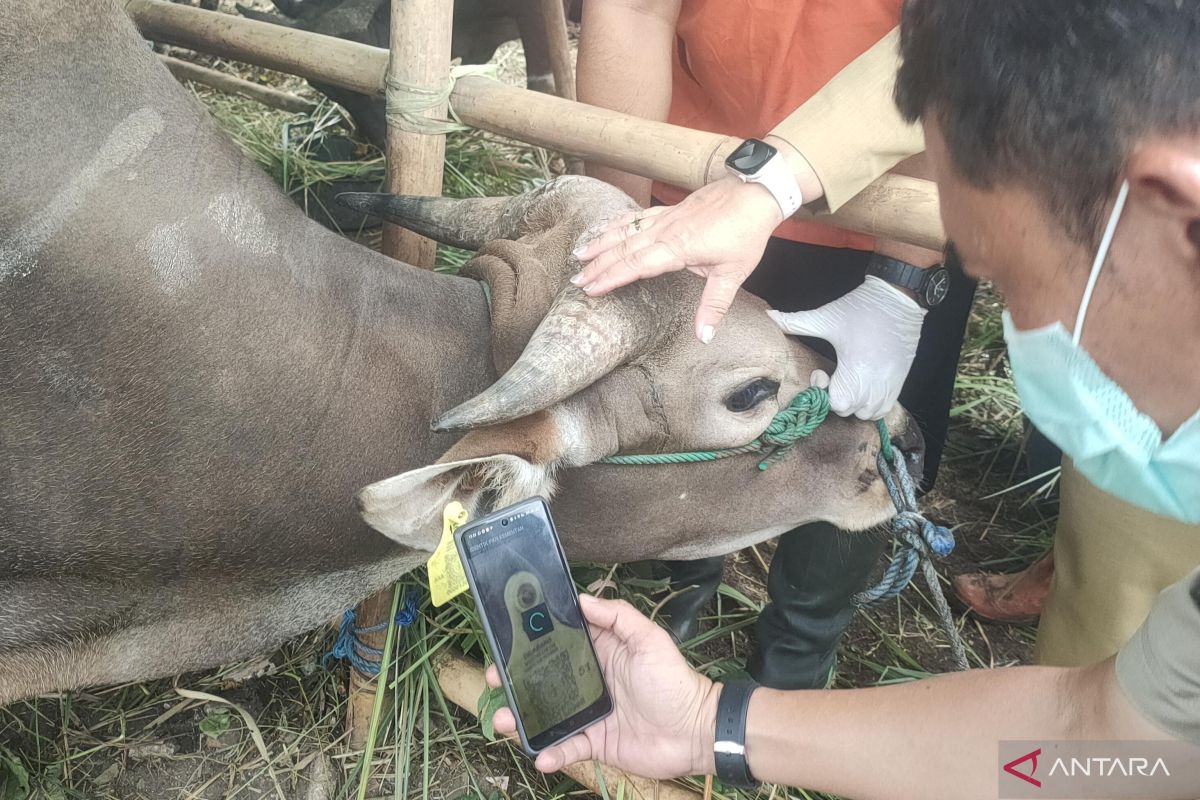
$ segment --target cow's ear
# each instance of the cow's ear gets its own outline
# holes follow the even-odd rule
[[[553,492],[553,466],[533,464],[516,455],[498,454],[485,457],[443,462],[407,472],[369,485],[359,492],[356,499],[363,519],[373,528],[400,544],[416,549],[431,552],[436,548],[441,534],[443,509],[452,501],[460,501],[474,520],[492,508],[499,508],[531,495],[551,496]]]
[[[545,235],[527,237],[529,241],[496,240],[486,244],[460,269],[460,274],[486,283],[490,291],[492,354],[497,373],[502,375],[515,363],[534,332],[552,306],[558,294],[567,284],[569,275],[562,260],[544,259],[541,254],[547,249],[541,242]]]
[[[452,501],[460,501],[473,519],[495,508],[500,508],[533,495],[552,496],[555,488],[554,473],[563,449],[558,427],[547,411],[501,425],[470,431],[435,464],[403,473],[363,488],[356,497],[361,515],[369,525],[398,543],[420,550],[432,551],[440,540],[443,509]]]

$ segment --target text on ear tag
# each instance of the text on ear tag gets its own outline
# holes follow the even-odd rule
[[[469,587],[453,537],[455,530],[467,522],[468,513],[461,503],[455,501],[448,504],[443,511],[443,531],[439,542],[427,564],[432,605],[440,607],[456,596],[466,591]]]

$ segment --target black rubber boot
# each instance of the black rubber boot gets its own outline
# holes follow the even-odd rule
[[[665,603],[660,610],[660,614],[673,637],[681,644],[695,637],[699,631],[699,617],[714,597],[723,575],[724,557],[718,557],[689,561],[668,561],[662,562],[671,578],[670,591],[678,593]]]
[[[1061,465],[1063,455],[1062,451],[1045,437],[1027,418],[1024,426],[1025,434],[1024,448],[1027,477],[1032,478],[1040,475],[1044,475],[1049,471]]]
[[[865,588],[874,568],[878,565],[885,543],[879,536],[845,533],[827,523],[812,523],[782,535],[770,566],[768,589],[771,600],[757,621],[757,647],[747,665],[750,675],[763,686],[779,689],[810,689],[827,687],[835,664],[838,644],[855,611],[851,599],[855,593]]]

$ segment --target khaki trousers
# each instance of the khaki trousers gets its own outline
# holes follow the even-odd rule
[[[1190,525],[1134,507],[1098,489],[1074,469],[1069,459],[1064,458],[1060,488],[1061,508],[1054,545],[1055,571],[1050,593],[1041,616],[1035,651],[1036,663],[1059,666],[1079,666],[1102,660],[1116,653],[1145,619],[1159,592],[1188,575],[1200,562],[1200,525]]]

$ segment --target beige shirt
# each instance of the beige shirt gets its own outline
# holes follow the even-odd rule
[[[814,169],[824,189],[826,209],[834,211],[904,159],[925,150],[920,125],[906,123],[901,116],[893,100],[896,75],[899,64],[899,30],[895,29],[839,72],[815,95],[773,129],[771,134],[787,141],[801,153]]]
[[[1145,622],[1116,656],[1116,674],[1119,686],[1134,707],[1157,728],[1180,740],[1200,745],[1200,567],[1183,580],[1169,587],[1160,594]]]

